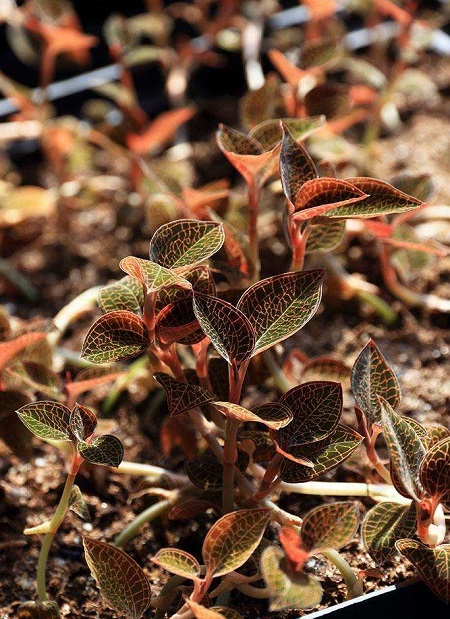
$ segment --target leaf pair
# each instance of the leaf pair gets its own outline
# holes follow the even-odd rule
[[[241,510],[235,511],[222,517],[212,526],[204,540],[202,551],[203,560],[206,568],[205,580],[225,575],[241,567],[250,557],[259,544],[261,540],[270,517],[270,510],[258,508],[257,509]],[[186,552],[176,549],[162,549],[152,558],[153,562],[174,574],[197,581],[201,579],[200,566],[197,560]]]
[[[322,269],[295,273],[288,273],[264,279],[246,290],[235,307],[221,299],[201,294],[194,294],[194,311],[199,323],[217,351],[230,365],[237,367],[254,356],[289,337],[299,330],[314,314],[320,302],[323,273]]]
[[[320,506],[312,510],[305,516],[300,532],[292,528],[283,527],[280,532],[280,540],[283,550],[275,546],[270,546],[263,551],[261,558],[261,568],[265,582],[271,593],[271,599],[270,610],[281,610],[287,608],[294,607],[303,609],[312,607],[320,603],[322,596],[322,587],[316,579],[303,570],[305,563],[312,554],[316,554],[331,548],[338,550],[347,544],[354,536],[359,524],[359,515],[358,504],[353,502],[339,502]]]
[[[76,445],[78,452],[83,459],[93,464],[118,467],[123,457],[123,448],[119,440],[111,435],[105,435],[93,438],[97,425],[96,415],[88,409],[78,404],[71,410],[59,402],[47,401],[40,401],[22,406],[17,413],[24,425],[37,437],[47,441],[71,441]]]

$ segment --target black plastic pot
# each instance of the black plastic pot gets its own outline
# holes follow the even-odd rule
[[[443,619],[449,616],[449,609],[447,605],[434,595],[424,583],[419,581],[408,581],[396,586],[391,586],[379,591],[371,593],[356,599],[307,615],[304,619],[320,619],[325,617],[329,619],[421,619],[425,617],[431,619]]]

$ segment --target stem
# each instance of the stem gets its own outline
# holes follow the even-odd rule
[[[258,221],[258,211],[260,195],[260,188],[257,179],[253,178],[248,183],[248,226],[249,248],[249,255],[254,269],[251,283],[256,283],[259,279],[260,270],[259,249],[259,244],[258,229],[257,225]]]
[[[152,465],[124,461],[117,467],[111,467],[111,471],[116,473],[140,476],[151,477],[156,482],[160,482],[164,480],[167,480],[179,486],[183,486],[189,483],[188,477],[184,475],[175,473],[167,469]]]
[[[290,227],[291,235],[291,239],[293,247],[293,255],[290,270],[296,272],[303,270],[305,257],[307,241],[310,233],[310,227],[306,227],[302,233],[301,229],[294,221]]]
[[[223,453],[223,478],[222,501],[223,513],[225,514],[234,510],[234,488],[235,466],[237,458],[237,449],[236,445],[237,439],[237,433],[240,423],[241,422],[227,418],[226,427],[226,434]]]
[[[271,374],[274,381],[276,387],[283,393],[288,391],[295,386],[295,385],[290,382],[278,364],[272,351],[271,350],[267,350],[262,353],[262,355],[265,363]]]
[[[250,597],[258,599],[263,599],[270,598],[271,594],[268,588],[258,588],[251,585],[247,583],[234,583],[234,587],[241,592]]]
[[[358,299],[368,304],[380,317],[387,326],[393,325],[397,320],[398,315],[394,309],[379,296],[370,292],[363,290],[358,290],[356,294]]]
[[[134,520],[130,522],[116,538],[113,543],[117,548],[122,548],[128,544],[138,533],[144,525],[154,520],[165,513],[171,506],[175,500],[179,498],[179,494],[178,493],[171,499],[164,500],[152,505],[140,513]]]
[[[68,510],[70,495],[80,464],[76,456],[74,454],[62,494],[56,510],[50,522],[50,530],[45,536],[42,543],[39,555],[37,569],[37,593],[39,602],[44,602],[48,598],[46,590],[46,569],[49,551],[55,536],[60,526],[63,521]]]
[[[354,572],[346,560],[334,549],[330,548],[330,549],[321,550],[321,554],[327,558],[338,570],[341,574],[348,588],[347,599],[353,599],[362,595],[363,595],[363,583]]]

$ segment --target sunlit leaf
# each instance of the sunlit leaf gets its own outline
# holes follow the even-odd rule
[[[369,423],[375,423],[381,426],[381,411],[379,402],[377,396],[383,397],[395,410],[398,406],[401,398],[400,386],[396,377],[393,371],[384,357],[374,342],[371,339],[361,352],[356,360],[352,370],[351,379],[352,390],[357,404],[364,414]]]
[[[401,539],[396,544],[397,550],[413,564],[419,572],[421,577],[438,597],[448,604],[450,601],[450,544],[444,544],[433,549],[426,546],[420,542],[409,539]]]
[[[272,149],[280,143],[283,137],[281,128],[280,121],[287,127],[296,141],[304,140],[315,131],[324,125],[325,121],[325,116],[316,116],[308,118],[296,119],[284,118],[279,120],[268,120],[258,125],[251,130],[249,135],[260,143],[264,150]]]
[[[138,280],[145,286],[147,295],[157,291],[165,287],[172,286],[178,286],[189,289],[191,288],[190,283],[182,277],[169,269],[149,260],[128,256],[120,261],[120,267],[122,270]]]
[[[303,221],[320,216],[328,217],[333,216],[337,212],[345,213],[344,209],[349,209],[349,216],[356,216],[358,204],[366,200],[367,196],[364,192],[349,182],[333,178],[322,177],[305,181],[295,196],[295,211],[292,217],[296,221]]]
[[[81,518],[86,521],[90,521],[91,519],[88,507],[83,497],[79,486],[75,485],[72,488],[69,499],[69,508]]]
[[[382,424],[384,437],[388,446],[390,458],[391,473],[395,487],[403,495],[418,500],[423,491],[419,475],[419,471],[422,460],[425,455],[425,449],[419,437],[413,427],[409,424],[399,415],[394,410],[386,400],[380,398]]]
[[[186,267],[191,267],[199,264],[210,257],[220,249],[224,241],[224,232],[220,223],[213,221],[202,221],[185,219],[171,222],[160,227],[154,234],[150,242],[150,259],[168,269],[180,270]]]
[[[450,429],[442,425],[438,424],[426,425],[427,436],[425,440],[422,439],[427,449],[431,449],[435,444],[448,437],[450,437]]]
[[[186,599],[186,603],[196,619],[242,619],[241,615],[236,611],[230,608],[218,606],[207,608],[201,605],[194,602],[190,599]]]
[[[321,253],[331,251],[339,246],[342,242],[345,236],[345,230],[346,226],[345,221],[337,220],[339,221],[334,221],[319,223],[321,224],[310,225],[309,230],[306,247],[306,253]]]
[[[324,439],[332,433],[337,426],[342,410],[342,388],[339,383],[318,381],[301,384],[290,390],[281,397],[279,402],[290,409],[293,414],[293,421],[287,426],[278,431],[277,440],[281,448],[289,452],[293,447]]]
[[[416,506],[414,502],[409,505],[402,505],[393,502],[385,501],[377,505],[370,510],[365,517],[362,525],[361,534],[366,550],[377,564],[382,565],[392,557],[396,552],[395,542],[398,540],[405,537],[410,537],[414,535],[416,530]]]
[[[292,273],[285,273],[262,280],[249,288],[242,296],[237,305],[237,309],[243,312],[253,326],[256,336],[256,342],[252,353],[252,357],[291,336],[304,326],[317,310],[320,302],[322,289],[323,271],[319,269],[311,271],[303,271]]]
[[[239,366],[250,358],[255,347],[255,332],[249,320],[241,311],[227,302],[215,297],[196,293],[194,297],[194,312],[204,332],[209,338],[219,354],[231,365]]]
[[[186,382],[179,381],[167,374],[160,372],[154,374],[154,379],[159,382],[166,392],[167,398],[167,404],[171,416],[179,415],[199,406],[206,404],[214,400],[214,395],[202,387]]]
[[[308,512],[304,518],[300,533],[304,548],[314,553],[318,552],[322,549],[333,548],[338,550],[350,542],[355,535],[359,525],[359,511],[357,502],[347,501],[321,505]]]
[[[119,365],[115,367],[107,367],[92,367],[83,369],[77,375],[74,381],[66,383],[66,390],[71,397],[75,399],[81,394],[91,390],[101,385],[111,382],[124,375],[126,369],[121,369]]]
[[[97,419],[95,414],[89,409],[78,404],[76,404],[71,412],[69,420],[69,428],[74,437],[79,441],[86,441],[95,431],[97,427]]]
[[[348,388],[350,385],[350,376],[351,370],[346,364],[330,357],[318,357],[306,363],[303,368],[301,376],[303,382],[322,380],[329,381],[340,382],[344,388]]]
[[[49,401],[41,401],[22,406],[17,412],[21,420],[28,429],[38,437],[44,440],[58,440],[67,441],[71,440],[71,436],[69,427],[70,415],[70,410],[65,406],[57,402]]]
[[[222,576],[241,567],[250,557],[260,542],[270,518],[270,510],[259,508],[258,509],[240,510],[227,514],[221,518],[211,527],[204,541],[202,553],[207,575],[215,577]]]
[[[319,176],[315,165],[307,151],[303,145],[295,140],[292,134],[287,126],[283,124],[283,136],[280,154],[280,175],[284,193],[290,202],[294,205],[296,196],[303,183]]]
[[[212,405],[227,418],[242,422],[258,422],[263,424],[272,429],[278,429],[288,424],[292,419],[292,413],[288,408],[276,403],[262,405],[254,409],[253,412],[237,404],[226,402],[213,402]]]
[[[151,601],[151,593],[150,584],[144,572],[134,560],[121,550],[110,545],[88,538],[83,539],[86,561],[107,605],[119,612],[124,613],[133,619],[139,619],[149,606]]]
[[[271,596],[270,611],[281,610],[287,608],[293,608],[304,609],[313,607],[319,604],[322,598],[322,588],[319,582],[314,578],[308,574],[302,572],[298,573],[290,573],[284,564],[284,554],[280,547],[270,546],[263,550],[261,557],[261,570],[267,586],[271,592]]]
[[[81,356],[94,363],[107,363],[113,361],[129,359],[137,356],[146,350],[150,344],[148,329],[139,317],[128,311],[114,311],[100,317],[90,328],[84,340]]]
[[[191,579],[197,579],[200,575],[200,566],[197,560],[190,554],[182,550],[174,548],[166,548],[158,551],[156,555],[151,559],[154,563],[170,572],[179,576]]]
[[[421,482],[423,487],[428,494],[433,497],[441,497],[447,494],[450,495],[450,437],[447,437],[432,446],[426,453],[421,463],[419,473]]]
[[[300,446],[297,450],[291,448],[291,451],[295,456],[298,450],[299,455],[307,458],[313,463],[312,467],[302,465],[286,459],[283,459],[280,471],[280,476],[283,481],[291,483],[300,483],[314,480],[343,462],[356,450],[363,440],[361,436],[353,430],[344,426],[338,426],[334,433],[326,439],[305,445]]]
[[[98,302],[101,309],[104,313],[115,311],[128,311],[140,315],[142,310],[143,300],[142,286],[140,286],[141,292],[139,297],[136,296],[134,291],[130,287],[126,285],[124,280],[128,281],[133,279],[129,276],[126,277],[101,289],[99,295]]]
[[[123,458],[124,452],[123,447],[119,439],[111,435],[104,435],[93,439],[90,443],[79,443],[78,447],[81,456],[86,460],[91,463],[105,466],[118,467]]]

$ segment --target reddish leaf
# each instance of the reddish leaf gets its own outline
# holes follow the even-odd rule
[[[78,441],[86,441],[95,431],[97,427],[97,419],[95,414],[90,410],[78,404],[76,404],[70,414],[69,425],[70,430]]]
[[[179,108],[160,114],[156,119],[152,121],[147,129],[141,134],[129,134],[127,138],[129,148],[133,152],[139,155],[144,155],[162,147],[167,142],[171,140],[174,136],[179,127],[189,120],[194,116],[195,112],[194,108]]]
[[[447,437],[433,445],[425,455],[421,463],[419,473],[420,479],[423,487],[429,496],[440,498],[448,494],[450,497],[450,437]]]
[[[350,542],[355,535],[359,525],[359,510],[357,502],[347,501],[345,502],[338,502],[319,506],[308,512],[304,518],[301,530],[301,537],[304,548],[314,554],[328,548],[333,548],[338,550]]]
[[[318,172],[311,158],[303,145],[295,140],[291,133],[286,125],[282,124],[283,132],[283,136],[282,145],[280,153],[280,174],[284,192],[289,201],[294,205],[297,194],[303,184],[307,181],[318,177]]]
[[[199,406],[206,404],[214,400],[214,396],[205,389],[199,386],[176,380],[176,379],[165,373],[158,372],[154,374],[154,379],[159,382],[166,392],[167,396],[167,402],[170,415],[174,416],[179,415]]]
[[[285,426],[292,420],[292,413],[288,408],[276,403],[268,404],[257,407],[253,412],[237,404],[226,402],[212,402],[212,405],[222,414],[229,419],[241,422],[255,422],[262,423],[268,427],[275,430]]]
[[[29,332],[7,341],[0,342],[0,373],[2,372],[6,364],[27,347],[36,342],[45,338],[48,334],[39,332]]]
[[[349,182],[332,178],[323,177],[314,179],[305,182],[300,189],[295,198],[295,210],[293,217],[295,221],[302,221],[321,216],[335,216],[334,213],[340,212],[345,213],[341,208],[349,206],[350,216],[355,216],[357,207],[356,204],[366,199],[368,195]]]

